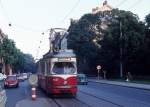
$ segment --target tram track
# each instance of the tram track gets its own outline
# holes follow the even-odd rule
[[[81,100],[83,99],[79,96],[83,96],[81,95],[81,93],[85,95],[86,95],[88,96],[84,96],[82,97],[88,97],[89,95],[89,98],[93,97],[94,98],[100,100],[96,102],[94,103],[99,103],[97,102],[101,103],[99,101],[102,101],[107,105],[107,103],[111,104],[112,105],[116,105],[111,107],[124,107],[123,105],[120,105],[116,103],[111,101],[104,98],[101,98],[95,95],[91,94],[90,93],[79,90],[77,95],[75,98],[69,97],[69,99],[67,95],[67,97],[65,96],[62,97],[61,95],[60,97],[58,96],[54,97],[56,96],[50,97],[52,96],[47,96],[46,100],[47,98],[47,101],[51,104],[49,105],[54,105],[51,107],[95,107],[95,106],[90,104],[90,102],[88,105],[88,101],[86,102],[85,100]],[[107,106],[105,106],[105,107],[109,107]],[[97,106],[100,107],[102,106]],[[110,107],[112,106],[109,106]]]
[[[80,100],[75,97],[75,101],[76,100],[83,103],[83,104],[88,105],[85,107],[93,107],[84,102]]]
[[[89,105],[84,102],[83,102],[76,98],[65,98],[67,97],[60,98],[62,97],[58,98],[49,98],[48,96],[47,100],[49,103],[53,103],[54,104],[55,102],[55,107],[93,107]]]
[[[110,103],[118,107],[125,107],[122,105],[120,105],[109,100],[102,98],[99,97],[94,95],[80,90],[79,92],[87,95],[90,96],[94,97],[105,102]]]
[[[55,100],[57,99],[52,99],[58,107],[64,107]]]
[[[60,98],[62,97],[58,98],[59,97],[55,98],[52,98],[48,97],[47,99],[49,103],[53,103],[51,102],[55,103],[55,107],[94,107],[94,105],[92,106],[85,102],[81,100],[77,97],[73,98],[64,98],[66,97]],[[116,106],[114,107],[125,107],[123,105],[119,105],[119,104],[113,102],[103,98],[98,97],[89,93],[83,92],[84,91],[79,91],[79,93],[85,94],[89,96],[95,97],[95,98],[100,100],[106,103],[112,103],[110,104],[114,106],[112,107]],[[101,107],[100,105],[99,107]],[[111,107],[110,105],[109,107]]]

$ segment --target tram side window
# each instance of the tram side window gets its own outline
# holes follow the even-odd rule
[[[56,62],[54,65],[53,69],[52,70],[54,73],[59,74],[72,74],[76,72],[76,69],[73,62]]]

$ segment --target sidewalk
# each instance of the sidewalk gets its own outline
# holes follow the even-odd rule
[[[18,102],[17,103],[15,107],[56,107],[56,104],[53,103],[55,102],[49,101],[45,98],[38,98],[34,101],[31,99],[25,99]]]
[[[91,82],[96,82],[100,83],[105,84],[117,85],[127,87],[141,89],[146,90],[150,90],[150,85],[146,84],[130,83],[131,82],[122,82],[116,81],[104,80],[100,79],[102,80],[92,79],[87,79]]]

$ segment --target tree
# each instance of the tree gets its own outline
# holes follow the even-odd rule
[[[147,16],[146,14],[145,21],[145,36],[143,49],[144,53],[143,52],[142,61],[144,62],[142,62],[144,71],[143,75],[149,75],[150,73],[150,72],[147,71],[150,71],[149,65],[150,61],[150,14],[148,14]]]
[[[15,57],[16,60],[15,61],[13,65],[14,71],[17,73],[21,72],[22,71],[23,71],[24,66],[25,62],[24,53],[23,53],[18,49],[16,49],[16,53],[14,57]]]
[[[110,68],[108,65],[107,69],[108,68],[114,69],[113,70],[115,74],[115,75],[120,73],[119,72],[120,53],[120,48],[122,48],[122,55],[123,67],[124,75],[128,72],[135,74],[137,73],[139,68],[137,68],[137,65],[139,65],[142,63],[139,63],[140,56],[143,54],[142,49],[144,42],[145,35],[144,34],[144,23],[140,22],[137,16],[137,15],[127,11],[117,10],[113,10],[112,13],[113,19],[105,34],[103,41],[102,49],[101,50],[105,55],[106,60],[105,60],[107,65],[111,63],[107,63],[111,61],[113,62],[113,66],[112,63]],[[120,36],[121,34],[122,32],[122,37]],[[106,61],[107,60],[108,58],[108,61]],[[117,15],[117,19],[116,17]],[[121,27],[120,25],[121,23]],[[109,49],[109,53],[108,51]]]
[[[3,40],[0,46],[0,58],[1,56],[4,60],[5,65],[10,68],[7,70],[6,69],[6,74],[9,74],[10,71],[8,70],[12,69],[12,70],[15,74],[18,70],[22,70],[21,69],[24,65],[24,61],[23,54],[20,50],[16,48],[15,43],[14,41],[10,39],[6,36]]]
[[[107,74],[111,76],[119,76],[119,71],[120,51],[120,47],[122,47],[123,54],[122,57],[124,73],[129,72],[136,74],[136,73],[141,72],[142,67],[140,66],[141,64],[140,60],[142,59],[145,35],[145,26],[143,22],[140,22],[138,16],[128,11],[126,11],[114,9],[110,12],[100,12],[96,14],[87,14],[81,17],[77,22],[73,22],[69,28],[68,44],[69,48],[70,48],[74,49],[76,53],[79,60],[79,62],[78,60],[79,65],[84,63],[84,62],[89,66],[88,71],[93,71],[97,64],[98,64],[102,65],[102,69],[108,70]],[[83,67],[79,67],[79,70],[84,68]],[[120,37],[121,32],[122,33],[122,37]],[[122,24],[122,26],[119,25]]]
[[[146,23],[146,27],[149,28],[150,28],[150,14],[146,15],[145,19]]]
[[[24,54],[25,63],[24,64],[24,68],[23,66],[24,71],[22,72],[32,72],[32,73],[36,72],[35,66],[35,62],[33,57],[31,56],[33,55],[28,54]]]
[[[75,50],[75,52],[77,55],[78,63],[78,67],[80,72],[85,72],[85,73],[90,71],[89,67],[90,68],[94,66],[91,66],[91,62],[94,63],[96,62],[94,60],[96,55],[94,54],[97,54],[97,49],[95,48],[97,48],[94,43],[93,40],[94,39],[97,32],[96,31],[99,23],[100,23],[98,19],[99,18],[97,14],[97,16],[92,14],[87,14],[83,16],[77,23],[72,22],[72,23],[68,31],[69,31],[68,42],[68,47]]]
[[[16,49],[14,41],[7,38],[4,38],[2,43],[1,46],[1,57],[3,57],[5,64],[11,64],[12,65],[14,63],[15,59],[13,56],[15,55],[15,49]]]

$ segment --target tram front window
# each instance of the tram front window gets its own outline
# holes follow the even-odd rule
[[[72,74],[76,72],[75,64],[72,62],[56,62],[55,64],[54,62],[53,70],[52,68],[53,73],[60,74]]]

